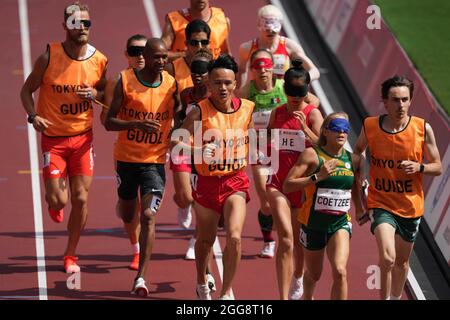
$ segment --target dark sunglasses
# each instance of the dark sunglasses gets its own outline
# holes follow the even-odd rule
[[[207,46],[210,42],[210,41],[206,39],[207,40],[195,40],[193,39],[188,41],[188,44],[192,46],[198,46],[200,44],[203,46]]]
[[[92,20],[75,20],[74,23],[75,26],[81,26],[82,23],[85,28],[90,28],[92,24],[91,21]]]
[[[130,57],[139,57],[137,56],[143,55],[145,47],[143,46],[130,46],[127,48],[127,52]]]

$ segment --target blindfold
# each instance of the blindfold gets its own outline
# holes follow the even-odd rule
[[[271,59],[265,58],[258,58],[260,59],[255,59],[252,63],[251,68],[256,69],[264,69],[262,68],[268,69],[272,69],[273,67],[273,63]]]
[[[194,60],[191,64],[191,73],[196,74],[202,75],[209,72],[207,68],[209,64],[209,62],[201,60]]]
[[[341,118],[336,118],[332,120],[331,120],[327,127],[328,130],[339,133],[344,133],[348,134],[349,132],[349,122],[347,119]]]

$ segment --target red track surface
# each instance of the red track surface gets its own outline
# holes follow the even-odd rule
[[[21,171],[30,169],[25,115],[19,99],[19,91],[23,81],[18,5],[16,0],[3,0],[0,12],[3,34],[0,69],[2,90],[2,114],[0,130],[0,139],[3,151],[0,169],[0,199],[1,203],[0,246],[0,299],[16,298],[39,299],[37,276],[32,196],[30,174]],[[67,275],[62,271],[62,255],[67,241],[65,223],[57,226],[49,219],[44,199],[41,194],[44,223],[47,286],[49,299],[136,299],[129,294],[135,273],[127,269],[130,259],[130,245],[121,224],[115,213],[116,192],[112,156],[112,147],[115,134],[106,132],[97,119],[94,130],[95,134],[96,172],[90,194],[88,223],[79,245],[78,252],[81,268],[81,291],[69,291],[66,286]],[[163,205],[158,215],[157,237],[147,277],[150,284],[150,299],[195,299],[195,262],[183,260],[190,235],[189,231],[170,230],[178,228],[175,205],[171,198],[173,191],[170,171],[168,177]],[[137,33],[151,34],[142,1],[117,0],[113,2],[104,0],[86,1],[90,6],[93,23],[90,42],[109,57],[109,75],[119,72],[125,65],[123,54],[126,39],[132,34]],[[252,189],[252,201],[248,204],[247,218],[243,234],[242,260],[235,278],[233,290],[237,299],[278,299],[274,260],[261,259],[257,256],[262,244],[256,217],[258,207],[256,195]],[[28,9],[32,62],[44,51],[47,43],[64,40],[64,32],[61,25],[64,2],[53,0],[28,1]],[[362,229],[355,225],[351,247],[350,260],[348,265],[349,299],[377,299],[377,291],[367,289],[367,266],[376,264],[377,258],[375,241],[366,224]],[[240,43],[256,36],[256,11],[266,2],[261,0],[233,1],[214,0],[213,5],[224,8],[231,21],[231,43],[235,56]],[[174,0],[170,1],[155,1],[161,27],[166,12],[188,6],[188,1]],[[327,263],[316,293],[316,299],[328,299],[331,286],[329,267]],[[215,265],[214,275],[220,287],[220,279]],[[223,233],[218,234],[223,249],[224,241]]]

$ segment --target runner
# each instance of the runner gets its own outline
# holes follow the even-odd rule
[[[356,212],[363,212],[361,201],[360,188],[355,175],[360,172],[360,158],[352,156],[350,152],[343,149],[348,137],[349,127],[348,116],[344,113],[331,113],[323,122],[317,147],[307,148],[299,157],[296,163],[289,173],[283,185],[283,192],[296,192],[304,189],[306,199],[301,209],[298,220],[301,224],[299,239],[304,248],[305,271],[304,276],[304,300],[312,300],[316,284],[320,279],[322,273],[325,248],[331,266],[333,281],[331,292],[331,299],[346,300],[348,291],[347,284],[347,265],[352,227],[349,212],[352,199],[356,207]]]
[[[229,41],[230,21],[221,8],[210,7],[209,0],[190,0],[190,7],[181,10],[168,13],[165,19],[165,25],[163,30],[162,39],[171,52],[169,54],[170,60],[174,60],[185,56],[186,42],[185,29],[188,23],[196,19],[199,19],[207,23],[212,31],[211,38],[211,49],[215,58],[219,57],[219,53],[230,54],[231,52]]]
[[[186,53],[185,57],[176,60],[171,63],[167,64],[166,69],[177,81],[180,92],[189,87],[193,86],[190,67],[192,60],[192,58],[199,49],[204,48],[209,49],[211,30],[207,23],[202,20],[194,20],[188,24],[185,30],[186,42]]]
[[[32,124],[36,131],[41,132],[41,145],[43,156],[43,173],[45,188],[45,197],[51,219],[60,224],[63,220],[64,214],[63,209],[68,201],[68,189],[70,189],[70,198],[72,207],[68,223],[68,242],[64,255],[64,268],[66,273],[80,272],[80,268],[77,264],[76,250],[81,233],[85,226],[88,214],[87,202],[89,189],[93,178],[93,151],[92,147],[93,137],[92,128],[94,111],[92,103],[93,99],[102,100],[106,80],[105,76],[106,72],[107,58],[99,51],[88,43],[91,24],[89,9],[86,5],[76,2],[64,9],[64,28],[66,32],[66,40],[61,43],[49,43],[46,51],[37,60],[31,73],[23,85],[21,92],[22,103],[28,115],[28,122]],[[35,112],[33,93],[40,88],[37,109]]]
[[[115,145],[114,156],[117,162],[118,194],[124,208],[133,208],[127,212],[131,215],[135,214],[134,207],[136,203],[139,189],[141,198],[141,214],[140,218],[141,228],[139,243],[141,249],[139,263],[139,269],[133,285],[132,293],[142,296],[148,296],[148,289],[144,280],[154,244],[156,215],[161,204],[164,192],[165,180],[165,173],[164,166],[170,141],[170,134],[173,123],[178,124],[179,102],[176,80],[163,70],[169,55],[163,41],[157,38],[152,38],[147,41],[144,52],[145,66],[142,70],[129,69],[121,72],[121,77],[116,86],[112,103],[105,124],[106,129],[112,131],[120,131]]]
[[[367,203],[369,214],[356,216],[360,225],[371,219],[371,232],[376,236],[379,253],[379,265],[381,272],[381,282],[380,299],[400,300],[403,291],[409,268],[409,260],[424,211],[423,175],[439,176],[442,170],[440,157],[432,127],[423,119],[410,115],[409,111],[413,97],[414,83],[405,77],[395,76],[382,83],[381,94],[387,113],[379,116],[366,118],[361,132],[354,149],[355,154],[359,156],[368,148],[370,152],[370,181]],[[423,163],[424,154],[429,163]]]
[[[183,124],[182,128],[187,129],[191,135],[195,135],[203,141],[203,146],[199,146],[194,137],[194,160],[200,156],[200,162],[195,161],[195,167],[198,173],[193,185],[198,232],[195,248],[197,275],[197,293],[199,300],[211,300],[210,292],[205,274],[208,261],[212,246],[216,238],[217,226],[220,216],[224,215],[226,234],[226,244],[223,256],[223,283],[219,299],[233,299],[231,287],[241,256],[241,235],[246,213],[246,204],[249,200],[248,186],[249,181],[244,169],[247,163],[248,144],[248,129],[252,127],[251,115],[255,104],[247,100],[235,98],[237,65],[232,57],[228,55],[222,55],[209,66],[209,86],[211,93],[210,98],[201,101],[188,115]],[[192,147],[178,140],[174,145],[178,147],[184,145],[190,152]],[[226,134],[227,129],[231,129],[233,136]]]
[[[258,49],[252,53],[250,60],[250,69],[254,80],[252,80],[239,90],[239,96],[255,102],[255,107],[253,115],[253,121],[256,130],[268,128],[271,110],[286,103],[287,99],[283,87],[283,80],[274,78],[273,75],[273,55],[266,49]],[[260,208],[258,212],[258,220],[263,238],[264,244],[260,256],[264,258],[273,258],[275,254],[275,241],[272,236],[273,219],[270,211],[270,207],[266,193],[266,183],[268,176],[264,171],[265,167],[259,164],[253,164],[252,170],[255,188],[260,202]]]
[[[119,197],[116,207],[117,215],[123,220],[124,226],[130,241],[132,247],[133,255],[132,261],[128,268],[134,270],[138,270],[139,264],[139,257],[140,253],[139,242],[140,225],[139,220],[139,200],[132,206],[127,207],[128,202],[123,202]],[[124,53],[128,63],[128,69],[133,69],[140,70],[144,68],[145,64],[145,60],[143,54],[147,39],[144,35],[137,34],[130,37],[127,41],[125,53]],[[114,90],[120,76],[120,73],[113,78],[108,80],[105,90],[105,99],[104,97],[105,106],[102,110],[102,116],[101,114],[102,123],[105,124],[108,111],[106,106],[110,106],[113,100]],[[116,166],[116,160],[114,164]]]
[[[305,148],[317,143],[320,130],[323,120],[321,113],[314,105],[309,104],[305,101],[310,81],[309,73],[303,68],[301,61],[293,60],[293,67],[288,70],[284,77],[284,90],[288,100],[287,104],[281,106],[273,110],[269,122],[269,129],[277,129],[279,136],[279,142],[275,142],[279,153],[279,163],[278,170],[267,179],[266,192],[269,201],[271,212],[275,222],[279,243],[276,255],[276,265],[280,299],[300,299],[302,293],[303,257],[303,251],[298,242],[299,225],[296,218],[302,205],[302,192],[284,193],[281,187],[290,169],[296,162],[298,157]],[[295,257],[295,272],[292,271],[292,262]]]
[[[297,43],[290,39],[280,35],[283,18],[281,11],[276,7],[272,5],[267,5],[259,9],[258,16],[258,28],[260,32],[258,38],[249,41],[241,44],[239,50],[239,68],[240,72],[238,78],[240,87],[244,86],[248,81],[248,71],[250,67],[249,62],[252,53],[258,49],[268,49],[273,55],[274,64],[273,71],[277,78],[283,78],[284,74],[290,65],[290,60],[298,59],[302,61],[305,69],[310,73],[311,80],[317,80],[320,76],[320,72],[311,60],[306,55],[302,47]],[[314,100],[308,100],[309,103],[316,105]]]
[[[179,208],[178,215],[179,222],[186,230],[190,226],[192,217],[191,210],[194,200],[192,196],[191,177],[192,169],[190,157],[184,157],[180,155],[176,155],[172,153],[171,158],[170,167],[173,172],[173,177],[175,193],[174,200]],[[210,50],[201,47],[195,54],[190,67],[191,71],[191,75],[194,86],[187,88],[180,93],[180,98],[182,105],[182,112],[186,115],[191,111],[195,104],[209,97],[209,92],[207,87],[208,77],[208,73],[207,66],[213,58]],[[195,246],[197,230],[196,228],[193,235],[189,242],[188,248],[185,257],[188,260],[195,260]],[[207,271],[207,280],[211,291],[216,292],[215,281],[210,271],[210,267],[208,264]],[[176,159],[175,163],[171,159]]]

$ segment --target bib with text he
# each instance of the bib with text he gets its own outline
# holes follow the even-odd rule
[[[302,130],[282,129],[277,129],[279,137],[278,142],[276,145],[278,150],[286,150],[299,152],[303,152],[305,149],[305,135]]]

